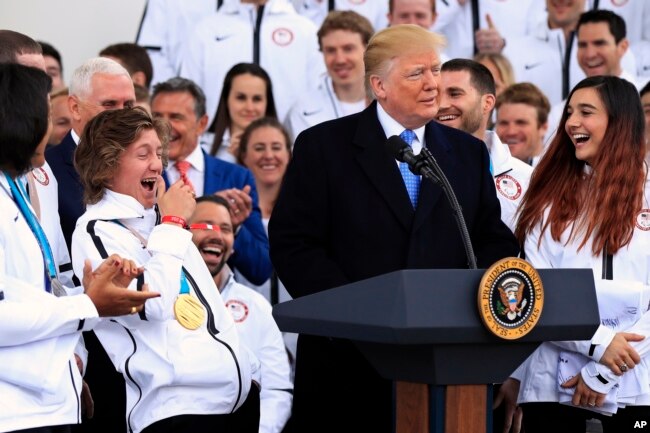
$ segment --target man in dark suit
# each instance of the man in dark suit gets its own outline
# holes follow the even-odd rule
[[[370,41],[365,53],[366,84],[377,100],[361,113],[317,125],[300,134],[269,227],[272,260],[280,278],[293,297],[298,297],[401,269],[434,268],[467,268],[468,261],[452,211],[440,187],[427,180],[402,174],[397,161],[384,148],[387,137],[402,135],[412,146],[417,155],[424,145],[430,150],[449,179],[462,208],[479,267],[486,267],[502,257],[517,255],[518,247],[512,234],[500,219],[500,210],[489,168],[489,156],[484,143],[466,133],[433,122],[439,106],[440,61],[438,51],[443,42],[442,37],[414,25],[400,25],[380,31]],[[314,431],[367,432],[392,432],[392,385],[379,375],[349,341],[301,335],[298,344],[292,422],[296,432]]]
[[[197,197],[203,195],[216,193],[229,201],[233,226],[236,227],[235,250],[228,263],[231,267],[236,269],[249,281],[255,284],[262,284],[270,277],[272,270],[268,248],[268,240],[261,218],[254,178],[246,168],[211,157],[204,152],[199,145],[199,137],[206,129],[208,118],[205,109],[205,96],[200,87],[191,80],[177,77],[158,84],[154,88],[151,100],[153,116],[165,118],[170,124],[172,130],[169,145],[169,164],[164,174],[166,182],[173,183],[181,178],[192,184]]]
[[[119,109],[133,106],[135,102],[135,95],[133,83],[128,72],[116,62],[107,58],[93,58],[88,60],[74,71],[69,88],[68,103],[72,117],[72,130],[67,134],[59,145],[46,150],[46,158],[58,182],[59,212],[64,235],[69,251],[71,247],[71,237],[78,219],[86,209],[83,203],[83,189],[73,163],[73,156],[85,125],[99,112],[111,109]]]

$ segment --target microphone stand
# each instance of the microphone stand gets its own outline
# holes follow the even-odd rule
[[[419,169],[422,175],[440,186],[445,194],[450,205],[461,235],[468,260],[469,269],[477,269],[476,259],[473,250],[469,233],[462,212],[461,207],[452,188],[447,179],[444,173],[431,153],[426,147],[423,147],[419,156],[419,164],[413,169]],[[412,170],[416,175],[416,172]]]

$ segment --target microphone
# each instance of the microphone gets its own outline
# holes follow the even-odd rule
[[[418,161],[409,145],[397,135],[393,135],[387,139],[385,146],[389,154],[399,161],[402,162],[406,162],[410,166],[415,164]]]
[[[409,145],[398,136],[394,135],[387,139],[385,146],[389,154],[399,161],[407,163],[410,169],[414,174],[422,176],[439,185],[442,189],[452,209],[463,243],[468,261],[468,265],[470,269],[477,269],[476,259],[474,254],[470,236],[462,213],[462,209],[449,182],[444,173],[431,153],[426,147],[423,147],[420,154],[416,156]]]
[[[417,175],[421,175],[431,180],[438,184],[440,181],[433,172],[430,167],[427,166],[426,161],[414,154],[411,147],[401,138],[397,134],[388,138],[385,144],[386,149],[391,156],[401,162],[407,163],[411,172]]]

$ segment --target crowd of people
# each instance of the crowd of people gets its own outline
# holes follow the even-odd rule
[[[643,0],[346,0],[222,0],[215,2],[148,0],[136,41],[111,44],[74,69],[67,84],[63,77],[63,56],[51,44],[11,30],[0,30],[0,257],[0,432],[47,433],[96,432],[168,433],[180,431],[262,433],[393,431],[394,390],[350,341],[282,332],[273,319],[271,305],[397,270],[468,268],[468,259],[452,210],[438,185],[413,173],[384,149],[387,138],[398,135],[416,156],[426,149],[435,157],[459,200],[478,266],[484,268],[505,257],[522,256],[537,268],[592,268],[602,323],[590,341],[545,342],[496,390],[495,401],[506,410],[493,431],[551,432],[562,418],[564,431],[584,433],[588,419],[599,419],[605,433],[633,431],[634,421],[650,420],[649,307],[650,303],[650,196],[647,190],[650,133],[650,2]]]

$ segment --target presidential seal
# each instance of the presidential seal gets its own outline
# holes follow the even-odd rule
[[[503,339],[512,340],[520,338],[529,333],[537,323],[542,313],[544,298],[542,282],[536,270],[527,261],[517,258],[512,257],[502,259],[487,269],[481,281],[478,294],[479,315],[487,328],[495,335]]]

